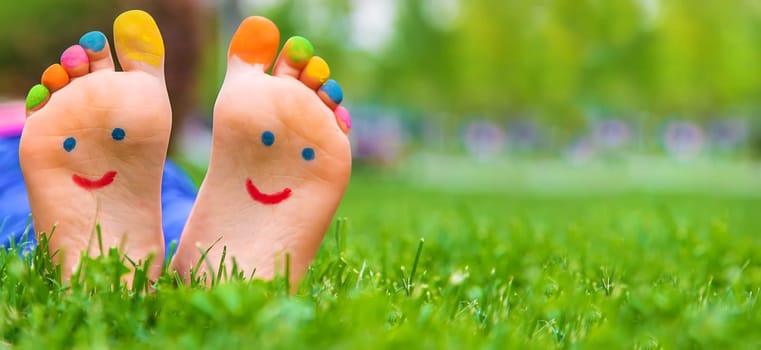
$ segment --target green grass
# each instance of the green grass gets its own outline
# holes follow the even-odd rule
[[[360,348],[639,348],[761,348],[761,312],[757,297],[761,291],[761,198],[740,196],[670,194],[562,195],[448,193],[438,190],[422,190],[380,177],[360,173],[354,177],[338,215],[342,224],[331,229],[308,275],[295,295],[289,295],[283,278],[269,283],[237,281],[207,289],[180,285],[167,272],[153,288],[143,284],[130,291],[117,278],[124,269],[117,255],[88,261],[73,285],[61,288],[60,275],[40,250],[21,258],[15,251],[0,256],[0,347],[24,349],[57,348]]]

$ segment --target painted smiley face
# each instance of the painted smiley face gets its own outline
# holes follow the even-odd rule
[[[79,186],[88,191],[102,188],[111,184],[114,180],[118,172],[112,170],[107,172],[97,179],[89,179],[76,174],[72,174],[72,181]],[[67,137],[63,143],[63,149],[67,152],[73,152],[77,145],[77,140],[73,137]],[[121,128],[116,128],[112,130],[111,135],[112,139],[118,142],[123,140],[126,136],[126,132]]]
[[[251,179],[246,179],[246,189],[248,193],[253,200],[266,205],[274,205],[282,202],[290,197],[292,193],[291,189],[287,187],[280,191],[273,193],[269,193],[269,194],[261,192],[255,185]],[[267,147],[272,146],[275,142],[275,135],[270,131],[264,131],[261,136],[261,142]],[[301,156],[304,161],[313,161],[315,158],[315,152],[313,148],[309,147],[304,147],[301,152]]]

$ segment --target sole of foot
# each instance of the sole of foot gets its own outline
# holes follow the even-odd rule
[[[210,282],[211,276],[231,273],[234,264],[245,277],[268,279],[287,273],[293,287],[303,277],[315,255],[330,224],[348,183],[351,170],[351,155],[348,135],[352,123],[348,113],[340,104],[344,96],[338,83],[329,79],[330,71],[326,61],[313,54],[313,44],[301,37],[293,37],[287,40],[279,56],[275,58],[280,42],[279,30],[270,20],[260,17],[249,17],[243,21],[233,37],[229,48],[227,73],[214,109],[213,138],[210,165],[173,260],[173,265],[186,279],[197,266],[196,276],[206,275],[206,283]]]
[[[19,156],[31,206],[34,228],[40,232],[54,233],[49,237],[50,252],[61,266],[65,279],[77,268],[82,253],[97,256],[115,247],[131,261],[142,265],[151,258],[148,278],[156,278],[162,270],[164,246],[161,219],[160,185],[171,127],[171,112],[163,75],[164,49],[162,38],[154,20],[145,12],[135,10],[123,13],[114,21],[114,43],[122,71],[116,72],[108,41],[103,33],[96,31],[83,35],[79,42],[64,51],[58,64],[51,65],[42,75],[41,82],[30,90],[27,99],[27,117],[21,138]]]

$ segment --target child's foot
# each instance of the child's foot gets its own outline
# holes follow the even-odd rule
[[[27,118],[20,144],[20,161],[28,191],[35,230],[49,232],[56,227],[49,243],[50,251],[61,265],[66,278],[76,268],[82,251],[96,256],[114,246],[134,262],[145,261],[151,255],[153,260],[149,277],[157,277],[161,270],[164,248],[161,220],[160,186],[171,126],[171,113],[163,75],[164,46],[158,28],[150,15],[141,11],[127,11],[114,21],[115,49],[124,72],[115,72],[107,40],[101,32],[90,32],[81,37],[79,44],[72,46],[63,53],[60,65],[53,65],[43,73],[42,84],[33,87],[27,98]],[[101,228],[101,242],[94,228],[98,223]]]
[[[348,134],[351,122],[347,111],[338,105],[343,97],[337,83],[328,79],[329,71],[327,64],[320,57],[312,57],[312,46],[305,38],[295,37],[288,40],[279,58],[274,64],[273,75],[266,74],[274,59],[279,43],[279,31],[273,23],[262,17],[250,17],[243,22],[235,34],[230,47],[227,74],[215,106],[212,149],[210,166],[182,236],[173,264],[184,276],[199,263],[203,253],[208,249],[207,259],[199,264],[203,272],[216,273],[223,255],[223,246],[227,249],[225,263],[229,274],[233,258],[246,275],[268,279],[285,273],[287,253],[290,257],[290,280],[295,283],[303,276],[317,251],[341,199],[350,176],[351,162]]]

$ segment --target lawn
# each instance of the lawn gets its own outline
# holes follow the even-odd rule
[[[400,348],[636,348],[761,348],[761,308],[757,302],[761,287],[761,197],[705,193],[698,194],[636,193],[558,195],[502,192],[496,193],[422,189],[407,182],[361,171],[356,173],[337,216],[340,224],[332,227],[310,272],[295,295],[288,295],[284,279],[268,283],[239,281],[223,284],[208,290],[195,286],[177,286],[171,274],[166,274],[151,293],[130,291],[118,283],[118,260],[105,258],[89,262],[86,271],[72,287],[61,288],[54,270],[40,252],[21,258],[14,252],[0,256],[0,348],[219,348]]]

